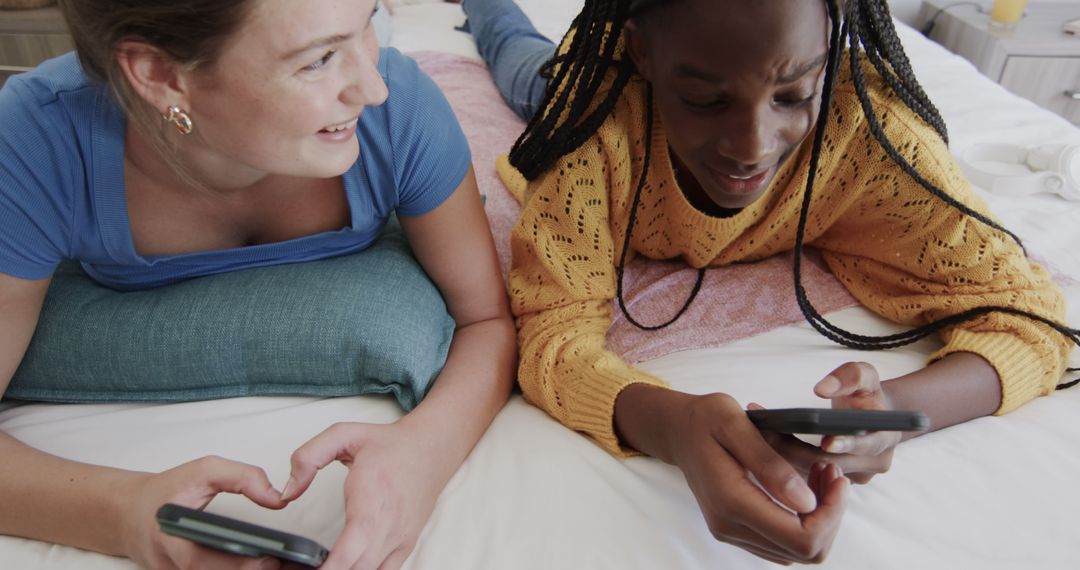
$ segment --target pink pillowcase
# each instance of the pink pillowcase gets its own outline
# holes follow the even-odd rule
[[[707,273],[700,293],[685,314],[672,325],[660,331],[643,331],[628,323],[618,307],[614,307],[615,318],[608,332],[608,347],[629,362],[634,363],[683,350],[715,346],[804,320],[795,300],[791,253],[756,263],[711,269]],[[504,276],[510,263],[509,233],[520,212],[520,206],[502,183],[495,170],[496,157],[507,153],[525,126],[501,98],[485,65],[476,59],[435,52],[409,53],[443,90],[455,112],[469,141],[480,191],[487,197],[485,207],[495,237]],[[678,261],[657,262],[639,258],[628,264],[624,283],[627,308],[638,322],[649,324],[666,322],[681,308],[696,279],[697,271]],[[804,286],[818,311],[824,313],[856,304],[855,300],[832,275],[817,256],[809,256],[803,271]]]

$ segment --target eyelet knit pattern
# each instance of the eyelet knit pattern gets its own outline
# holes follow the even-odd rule
[[[694,268],[760,260],[793,249],[810,156],[810,136],[783,165],[764,196],[732,217],[714,218],[693,208],[678,187],[667,150],[667,139],[659,113],[654,114],[654,132],[645,133],[645,82],[637,77],[625,89],[614,111],[589,141],[530,183],[502,157],[496,166],[505,184],[523,203],[522,215],[511,234],[510,296],[518,324],[520,353],[519,381],[526,398],[569,427],[587,433],[612,452],[623,453],[613,428],[614,402],[620,391],[634,382],[665,386],[664,382],[629,365],[604,347],[616,289],[616,265],[644,157],[646,137],[651,137],[652,162],[639,207],[628,256],[682,260]],[[1063,321],[1065,300],[1045,269],[1029,261],[1014,240],[944,203],[906,175],[874,139],[861,110],[848,69],[838,77],[806,232],[806,243],[820,250],[827,264],[852,295],[871,310],[898,323],[921,324],[979,306],[1004,305]],[[994,365],[1002,381],[1001,414],[1052,390],[1060,378],[1073,345],[1054,330],[1022,317],[992,314],[944,331],[944,345],[930,360],[955,352],[976,352]],[[938,134],[894,96],[869,64],[864,64],[872,99],[889,140],[925,178],[977,212],[989,211],[963,177]]]

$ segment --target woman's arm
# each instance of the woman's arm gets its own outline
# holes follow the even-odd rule
[[[32,281],[13,277],[0,272],[0,395],[5,391],[20,363],[29,344],[36,326],[43,302],[51,279],[36,280]]]
[[[830,399],[833,408],[918,410],[926,413],[930,421],[930,432],[994,413],[999,408],[1001,400],[1001,385],[994,367],[978,354],[956,351],[915,372],[882,382],[873,366],[864,362],[848,362],[831,372],[815,386],[815,392],[819,397]],[[808,471],[814,463],[826,462],[839,465],[853,482],[864,483],[890,468],[894,447],[902,440],[917,436],[919,432],[898,432],[885,431],[856,436],[824,436],[819,447],[808,444],[792,436],[766,433],[765,437],[785,458],[802,471]]]
[[[392,425],[345,423],[333,425],[293,453],[291,478],[282,495],[287,501],[306,491],[319,468],[338,460],[350,466],[345,485],[345,525],[322,568],[376,567],[391,570],[399,569],[412,551],[439,495],[509,397],[516,363],[515,332],[490,230],[471,168],[453,195],[433,211],[413,218],[401,217],[401,224],[417,258],[441,292],[457,325],[445,364],[433,387],[418,407]]]
[[[836,163],[830,177],[847,180],[846,186],[860,191],[848,194],[849,204],[831,211],[836,220],[812,240],[835,275],[863,305],[889,320],[911,326],[926,325],[979,307],[1000,307],[1027,312],[1052,321],[1064,322],[1064,297],[1045,269],[1030,261],[1012,236],[930,193],[881,149],[870,161],[879,168],[853,168],[851,162]],[[1006,412],[1037,396],[1047,394],[1060,379],[1073,346],[1067,337],[1038,321],[1016,314],[995,311],[939,330],[944,346],[931,356],[927,367],[884,382],[870,364],[851,362],[840,366],[817,384],[815,394],[832,400],[832,407],[921,410],[929,416],[932,431],[987,415]],[[887,136],[925,180],[949,197],[996,224],[992,214],[961,173],[942,140],[907,108],[882,98],[878,105],[891,105]],[[853,481],[864,482],[890,467],[893,446],[913,433],[882,432],[862,436],[824,437],[820,445],[828,454],[789,437],[767,436],[788,459],[804,470],[813,462],[825,460],[842,465]],[[870,139],[869,129],[864,125],[851,131],[850,144]],[[862,114],[852,106],[856,118]]]
[[[930,419],[930,432],[992,414],[1001,406],[1001,385],[996,371],[985,359],[975,353],[957,352],[950,354],[918,371],[883,382],[883,391],[892,409],[924,411]],[[905,439],[918,435],[917,431],[905,434]]]
[[[447,480],[462,462],[507,399],[512,388],[517,355],[514,326],[492,236],[472,169],[462,183],[446,202],[432,212],[416,218],[401,217],[401,224],[415,255],[441,292],[457,325],[445,365],[431,391],[416,409],[400,421],[402,425],[426,434],[426,441],[442,440],[437,450]]]
[[[0,512],[0,533],[71,545],[112,554],[122,554],[120,536],[113,531],[118,525],[120,510],[118,503],[125,494],[115,491],[131,485],[132,474],[63,460],[31,448],[6,434],[0,435],[0,502],[4,507]],[[22,359],[35,329],[50,279],[30,281],[16,278],[0,273],[0,393],[4,392]],[[104,492],[89,491],[96,488]]]
[[[980,307],[1004,307],[1065,324],[1065,298],[1047,270],[1031,260],[1013,236],[993,226],[1001,223],[966,179],[942,140],[907,108],[892,99],[877,102],[888,107],[891,119],[884,131],[892,143],[930,185],[985,219],[978,219],[930,192],[908,174],[880,147],[866,160],[881,167],[856,169],[848,162],[837,164],[830,176],[846,179],[848,188],[859,188],[859,193],[849,193],[851,203],[833,214],[837,219],[824,233],[812,240],[835,275],[864,306],[891,321],[911,326],[928,324]],[[951,326],[940,331],[944,346],[929,359],[933,362],[955,353],[977,354],[990,364],[999,379],[1000,404],[994,413],[1005,413],[1036,397],[1050,393],[1061,378],[1075,344],[1050,327],[1023,315],[993,312]],[[871,137],[865,124],[854,130],[850,142],[852,146]]]
[[[196,460],[161,474],[142,473],[70,461],[32,448],[6,434],[0,433],[0,533],[68,545],[113,555],[127,556],[144,566],[205,565],[238,566],[241,559],[196,547],[190,542],[165,536],[156,530],[154,513],[166,501],[202,508],[220,491],[243,493],[259,504],[273,509],[285,506],[261,469],[217,458]],[[0,274],[0,393],[6,389],[26,350],[35,329],[50,279],[29,281]]]

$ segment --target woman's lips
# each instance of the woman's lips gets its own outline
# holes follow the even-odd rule
[[[726,173],[713,169],[714,178],[723,189],[731,193],[738,194],[750,194],[761,190],[763,185],[766,183],[773,168],[771,168],[749,175],[734,175]]]
[[[350,140],[354,136],[358,122],[358,116],[348,121],[335,125],[330,126],[320,130],[317,135],[320,139],[332,142],[338,142]]]

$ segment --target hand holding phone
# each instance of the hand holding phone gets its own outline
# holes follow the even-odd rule
[[[313,567],[321,566],[329,551],[316,542],[307,538],[219,515],[166,502],[157,512],[156,516],[162,532],[187,539],[205,546],[233,554],[256,557],[271,556]]]
[[[749,418],[760,430],[792,434],[849,435],[861,435],[876,431],[926,431],[929,427],[929,420],[923,412],[913,411],[815,408],[787,408],[785,409],[757,409],[746,412]]]

